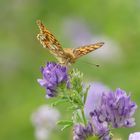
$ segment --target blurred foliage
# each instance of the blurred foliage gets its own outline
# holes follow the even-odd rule
[[[138,0],[129,1],[125,0],[120,0],[114,1],[110,0],[106,1],[98,0],[91,0],[87,1],[73,0],[68,1],[62,0],[57,1],[51,0],[0,0],[0,78],[1,76],[0,85],[0,125],[1,123],[0,132],[0,140],[30,140],[34,139],[34,129],[30,121],[31,113],[40,105],[52,102],[45,99],[45,90],[40,87],[36,80],[37,78],[41,76],[39,68],[42,64],[43,66],[47,60],[55,60],[46,50],[45,51],[35,37],[38,32],[38,29],[35,23],[37,19],[41,19],[50,30],[55,34],[62,44],[66,44],[69,45],[64,39],[61,29],[62,22],[69,17],[79,17],[85,20],[93,31],[96,33],[101,33],[111,38],[119,43],[123,51],[124,57],[125,55],[123,62],[119,64],[114,63],[112,64],[100,62],[103,66],[98,69],[85,64],[84,68],[82,63],[75,64],[85,75],[86,79],[101,81],[113,88],[119,87],[132,92],[132,98],[140,105],[139,101],[140,83],[140,67],[139,63],[140,55],[139,39],[140,35],[140,18],[139,14],[140,10],[140,1]],[[136,115],[137,122],[135,127],[131,129],[120,129],[115,133],[125,139],[127,139],[129,132],[140,131],[140,123],[138,120],[140,112],[138,108]],[[62,133],[58,130],[53,134],[52,139],[62,140],[63,139],[72,139],[72,130],[68,129]],[[69,112],[64,112],[65,108],[61,106],[59,108],[61,111],[63,117],[68,117]],[[92,27],[93,23],[95,27]]]

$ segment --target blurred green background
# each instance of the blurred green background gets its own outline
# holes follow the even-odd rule
[[[122,51],[123,56],[119,63],[118,63],[116,58],[112,63],[96,59],[95,61],[103,66],[100,68],[91,67],[85,63],[84,64],[80,61],[73,66],[76,67],[83,72],[86,79],[88,80],[101,81],[113,89],[117,87],[130,91],[133,99],[139,106],[140,94],[140,44],[140,18],[139,14],[140,10],[140,0],[135,0],[131,1],[125,0],[118,0],[114,1],[110,0],[106,1],[100,0],[88,0],[90,1],[72,0],[68,1],[62,0],[57,1],[51,0],[0,0],[0,79],[1,77],[0,84],[0,140],[34,140],[34,129],[30,120],[31,113],[39,106],[51,102],[45,99],[45,90],[39,86],[36,80],[37,78],[41,77],[40,70],[39,71],[40,66],[45,64],[47,60],[55,60],[47,51],[43,49],[38,41],[37,42],[36,36],[39,31],[35,21],[40,18],[48,28],[53,32],[64,47],[66,46],[71,47],[69,41],[65,37],[62,30],[65,19],[72,18],[79,18],[85,21],[89,26],[91,33],[98,34],[102,34],[117,42]],[[138,107],[136,114],[136,126],[130,129],[128,128],[118,129],[115,133],[124,139],[128,138],[129,133],[140,130],[140,123],[139,118],[140,111]],[[53,133],[52,139],[62,140],[63,139],[72,139],[71,129],[68,129],[62,133],[58,130]],[[62,116],[67,116],[67,114],[60,105],[59,109],[61,110]],[[91,61],[85,57],[87,60]]]

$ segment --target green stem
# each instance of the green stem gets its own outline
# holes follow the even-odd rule
[[[86,125],[87,123],[84,112],[84,109],[82,107],[81,111],[84,124]]]

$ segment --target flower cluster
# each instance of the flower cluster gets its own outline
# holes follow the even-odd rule
[[[41,70],[43,77],[43,79],[38,79],[39,84],[44,87],[46,88],[47,93],[47,97],[52,97],[56,96],[57,92],[57,89],[58,85],[65,83],[67,86],[68,88],[69,84],[68,75],[68,71],[66,67],[52,62],[48,62],[44,68],[42,66]]]
[[[91,124],[90,123],[86,126],[85,126],[81,124],[77,124],[74,126],[73,133],[74,135],[73,140],[84,140],[93,135],[93,129]]]
[[[140,140],[140,132],[136,132],[129,135],[129,140]]]
[[[36,111],[32,113],[31,119],[33,126],[34,124],[35,130],[35,134],[36,140],[48,140],[49,138],[49,136],[54,128],[56,127],[56,123],[60,117],[60,114],[58,110],[54,108],[50,107],[47,105],[43,105],[39,107]]]
[[[129,95],[128,97],[125,91],[120,89],[116,89],[116,91],[108,91],[102,86],[98,84],[94,84],[96,85],[93,85],[92,89],[96,89],[96,91],[93,90],[94,94],[89,90],[90,91],[88,97],[87,95],[87,100],[85,106],[85,112],[89,112],[89,114],[91,118],[92,123],[94,127],[93,127],[95,134],[97,134],[100,138],[107,139],[104,137],[108,137],[109,140],[110,138],[109,134],[110,128],[109,129],[110,125],[112,128],[127,127],[131,127],[135,125],[135,122],[133,116],[135,112],[137,107],[136,103],[132,102]],[[100,95],[98,97],[98,102],[94,102],[94,105],[93,104],[91,101],[97,99],[96,95]],[[100,90],[98,88],[99,86]],[[93,106],[93,110],[92,108]]]
[[[134,119],[133,116],[135,112],[137,107],[136,103],[132,102],[129,95],[128,97],[125,91],[117,88],[115,92],[110,91],[109,93],[105,94],[102,95],[101,101],[101,105],[94,111],[98,117],[99,119],[99,121],[106,121],[112,125],[112,127],[116,128],[123,127],[131,127],[135,125]],[[103,119],[100,119],[101,118]]]
[[[49,97],[54,97],[58,95],[58,91],[61,91],[63,96],[58,96],[59,97],[57,102],[55,102],[55,106],[58,103],[65,102],[70,104],[70,109],[73,110],[72,120],[59,121],[58,125],[59,124],[64,125],[63,127],[64,129],[73,125],[74,126],[73,131],[73,140],[86,140],[91,138],[101,140],[111,140],[112,138],[111,133],[111,129],[119,128],[124,127],[133,127],[135,124],[135,120],[133,116],[137,108],[136,102],[131,101],[130,96],[123,90],[119,88],[114,91],[109,90],[107,87],[102,85],[103,84],[96,83],[84,89],[83,84],[83,79],[82,81],[83,75],[77,70],[73,70],[69,75],[68,72],[67,67],[63,66],[59,64],[49,62],[45,67],[41,69],[43,75],[43,79],[37,79],[40,85],[46,88],[48,98]],[[135,136],[130,135],[129,139],[135,140],[134,139]],[[57,90],[61,88],[63,90]]]
[[[96,116],[92,116],[91,123],[93,124],[92,128],[93,127],[94,134],[97,136],[98,136],[99,139],[104,140],[110,140],[110,138],[111,138],[109,133],[110,131],[108,127],[108,126],[107,122],[102,122],[97,119],[99,119],[98,116],[94,115]]]

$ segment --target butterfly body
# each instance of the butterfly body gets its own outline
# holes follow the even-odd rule
[[[97,43],[83,46],[78,48],[65,48],[63,49],[60,44],[47,28],[44,26],[40,20],[39,21],[38,19],[37,24],[40,30],[40,32],[37,36],[38,39],[43,46],[43,47],[48,49],[52,55],[53,54],[56,57],[60,64],[64,65],[68,65],[76,62],[76,60],[82,56],[87,54],[101,47],[104,43],[102,42]]]

